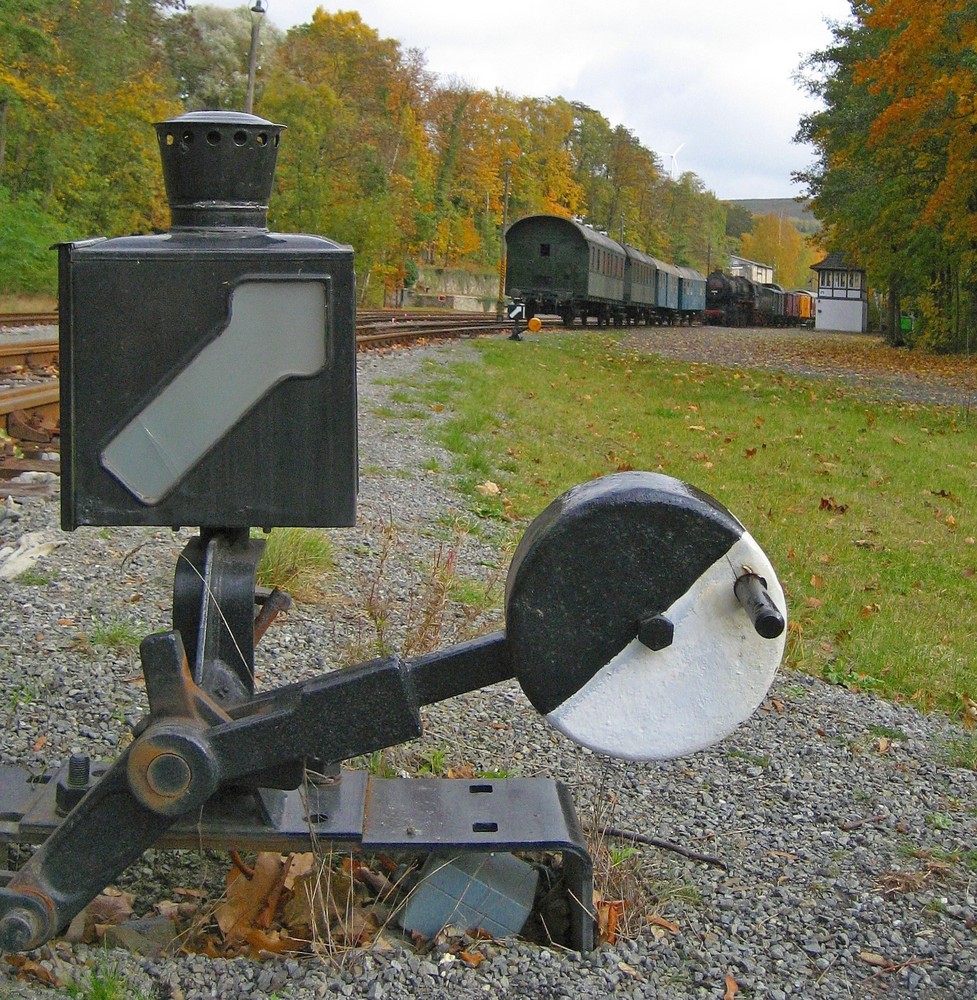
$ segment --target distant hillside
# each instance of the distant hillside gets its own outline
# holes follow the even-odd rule
[[[793,222],[802,233],[815,233],[821,228],[821,224],[805,206],[794,199],[783,198],[781,199],[742,199],[732,200],[727,203],[742,207],[754,215],[760,216],[770,214],[780,216]]]

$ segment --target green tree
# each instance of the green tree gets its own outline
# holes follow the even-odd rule
[[[178,87],[180,97],[188,111],[207,109],[243,110],[245,106],[253,14],[246,4],[232,10],[205,4],[198,4],[184,12],[179,12],[166,19],[163,26],[163,37],[168,65]],[[264,69],[272,59],[274,52],[284,35],[266,16],[258,26],[258,69],[255,97],[260,101]]]
[[[744,207],[730,203],[726,207],[726,218],[725,235],[738,243],[744,235],[753,231],[755,219],[752,213]]]

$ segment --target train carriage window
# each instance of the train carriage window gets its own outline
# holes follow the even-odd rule
[[[546,257],[550,256],[551,249],[551,245],[547,243],[540,244],[540,249],[539,253],[540,257]]]

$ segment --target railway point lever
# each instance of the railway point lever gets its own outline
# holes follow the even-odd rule
[[[30,950],[56,934],[100,891],[150,847],[308,850],[314,841],[392,853],[559,852],[571,918],[565,944],[582,951],[594,947],[593,862],[567,786],[553,779],[380,779],[352,769],[327,784],[308,780],[308,771],[414,739],[422,733],[422,707],[515,677],[535,709],[569,738],[599,753],[632,760],[655,760],[695,752],[728,735],[759,706],[775,676],[785,644],[786,602],[775,571],[755,539],[722,504],[694,487],[656,472],[623,472],[582,483],[557,498],[529,525],[512,559],[505,586],[505,630],[418,657],[385,656],[263,692],[254,685],[256,645],[287,596],[259,591],[254,580],[264,541],[250,537],[252,527],[352,525],[356,516],[357,464],[353,250],[322,237],[269,233],[265,221],[281,127],[248,114],[197,111],[156,125],[173,222],[168,233],[62,244],[59,249],[62,365],[62,528],[98,525],[194,526],[174,572],[172,627],[142,640],[140,654],[149,708],[128,748],[111,764],[76,757],[46,783],[16,768],[0,768],[0,837],[40,845],[0,891],[0,950]]]

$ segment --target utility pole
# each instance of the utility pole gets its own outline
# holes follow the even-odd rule
[[[249,114],[253,112],[253,104],[257,57],[258,38],[262,21],[267,9],[266,0],[256,0],[250,9],[251,19],[251,33],[248,66],[247,89],[245,105],[245,112]]]
[[[497,304],[497,319],[502,320],[504,316],[504,304],[503,300],[507,261],[505,234],[507,226],[510,180],[511,160],[507,159],[505,163],[504,184],[503,214],[500,244],[499,278]]]

